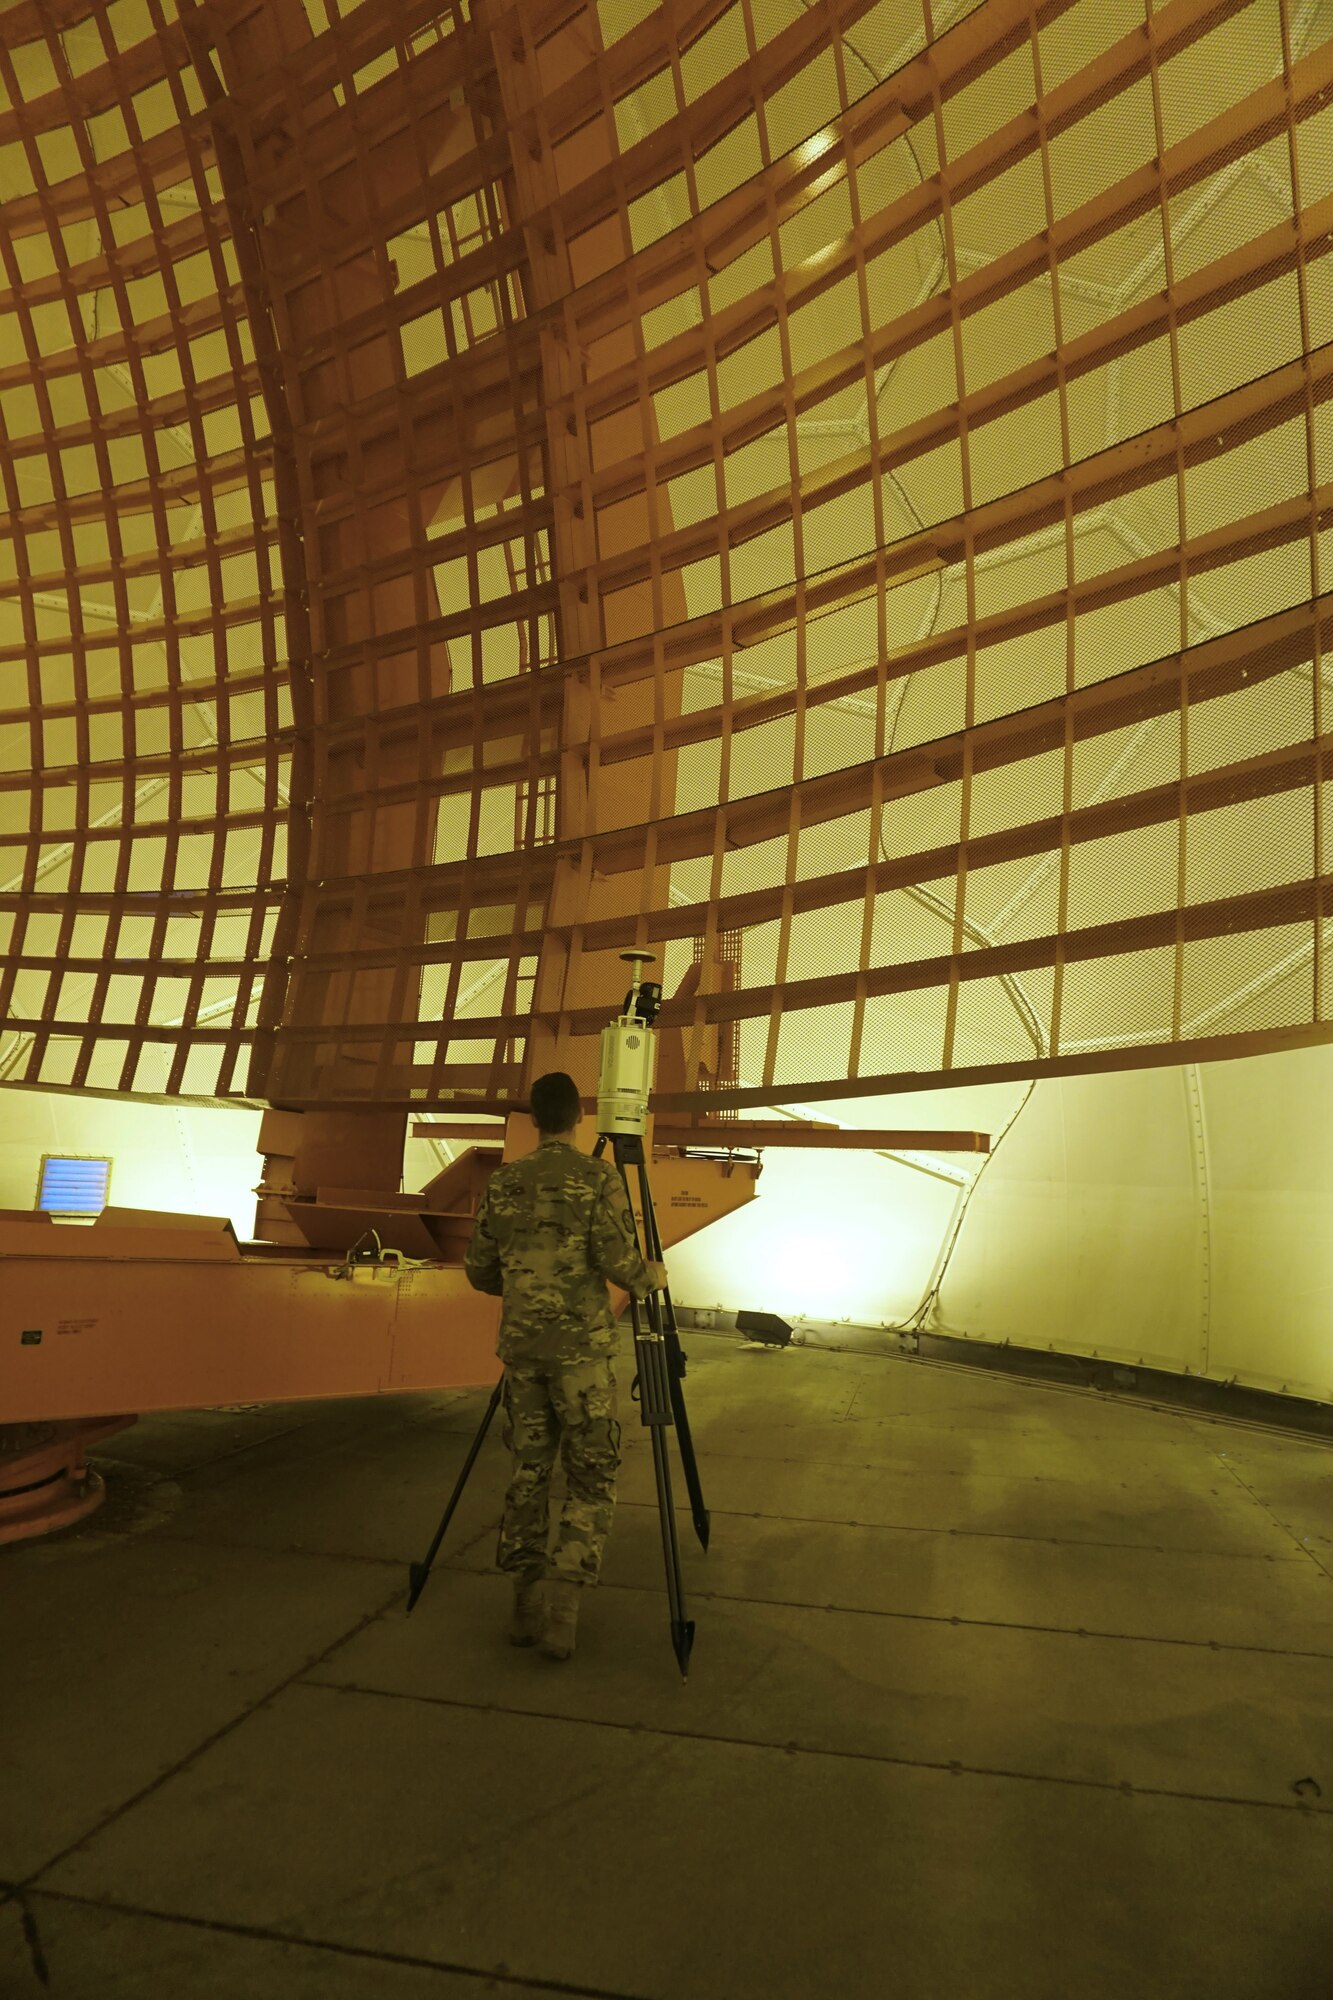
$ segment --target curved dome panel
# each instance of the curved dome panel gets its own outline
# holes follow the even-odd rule
[[[592,1085],[597,1031],[623,990],[622,948],[656,950],[666,985],[661,1101],[731,1107],[1246,1051],[1329,1037],[1327,786],[1333,434],[1333,10],[1317,0],[862,0],[417,6],[398,0],[29,2],[0,21],[1,474],[1,1076],[15,1082],[304,1103],[505,1104],[554,1061]]]

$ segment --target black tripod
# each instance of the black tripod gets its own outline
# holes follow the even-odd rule
[[[686,1616],[665,1429],[675,1424],[695,1531],[704,1550],[709,1546],[710,1518],[703,1497],[682,1386],[686,1370],[668,1287],[651,1294],[642,1305],[631,1295],[630,1308],[635,1347],[641,1421],[651,1434],[673,1647],[684,1678],[686,1674],[696,1626]],[[662,1249],[649,1182],[643,1136],[636,1134],[601,1134],[593,1155],[600,1158],[609,1142],[633,1208],[627,1168],[636,1167],[644,1229],[644,1255],[650,1260],[661,1261]]]
[[[641,1422],[651,1433],[665,1566],[672,1644],[682,1675],[686,1677],[696,1625],[686,1615],[665,1428],[675,1423],[694,1527],[702,1548],[709,1547],[710,1516],[703,1497],[683,1393],[686,1358],[681,1348],[669,1288],[651,1294],[642,1304],[631,1295],[630,1307],[635,1349]],[[425,1559],[411,1565],[407,1613],[411,1613],[423,1590],[499,1402],[504,1376],[495,1386]],[[609,1134],[615,1163],[630,1195],[628,1167],[636,1167],[644,1228],[644,1255],[651,1261],[661,1261],[662,1247],[649,1184],[643,1138],[638,1135]],[[601,1157],[609,1140],[606,1134],[600,1136],[593,1156]]]

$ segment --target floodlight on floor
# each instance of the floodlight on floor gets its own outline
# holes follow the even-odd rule
[[[793,1327],[776,1315],[759,1311],[738,1311],[736,1320],[737,1330],[756,1342],[777,1347],[785,1347],[790,1343]]]

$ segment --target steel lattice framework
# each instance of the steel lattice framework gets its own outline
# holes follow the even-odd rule
[[[1248,1051],[1328,1037],[1329,530],[1333,529],[1333,9],[1322,0],[459,0],[20,0],[0,16],[0,949],[0,1077],[35,1085],[308,1104],[504,1104],[555,1055],[584,1080],[630,944],[661,953],[668,995],[662,1103],[765,1104]]]

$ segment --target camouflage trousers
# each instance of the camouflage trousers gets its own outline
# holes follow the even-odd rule
[[[612,1355],[602,1355],[579,1361],[509,1365],[506,1370],[501,1404],[505,1442],[513,1454],[513,1474],[506,1494],[497,1555],[498,1569],[508,1572],[539,1571],[584,1584],[596,1582],[613,1516],[620,1449]],[[548,1557],[550,1482],[558,1454],[565,1472],[566,1491],[554,1549]]]

